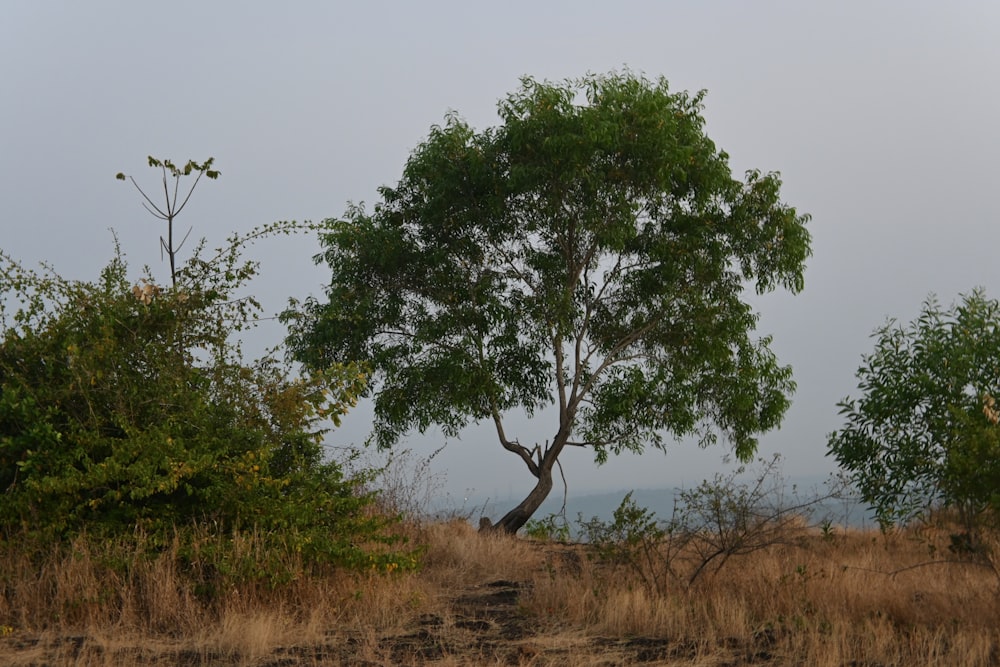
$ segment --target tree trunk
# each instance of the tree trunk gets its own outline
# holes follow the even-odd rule
[[[540,466],[538,481],[533,489],[523,501],[509,512],[495,524],[481,523],[481,530],[501,531],[511,534],[515,533],[527,522],[549,494],[553,486],[551,464]]]

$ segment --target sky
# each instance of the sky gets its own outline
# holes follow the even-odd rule
[[[932,291],[946,304],[977,286],[1000,296],[996,192],[1000,141],[1000,3],[988,2],[628,2],[294,2],[91,2],[9,0],[0,6],[0,248],[31,267],[45,260],[66,278],[93,279],[112,256],[113,228],[137,275],[144,264],[167,279],[157,244],[163,228],[141,208],[138,193],[113,178],[120,170],[155,188],[158,174],[146,166],[146,155],[182,161],[214,157],[222,178],[201,183],[177,223],[179,230],[220,245],[227,235],[278,220],[318,220],[341,216],[350,202],[374,204],[379,186],[396,184],[410,151],[452,110],[480,129],[497,124],[496,105],[525,75],[553,81],[622,69],[669,79],[673,90],[706,91],[706,132],[728,155],[735,175],[752,168],[782,172],[783,201],[812,216],[813,249],[802,294],[775,293],[752,299],[761,314],[759,333],[773,335],[776,355],[794,368],[798,389],[782,428],[761,438],[760,455],[782,454],[786,476],[816,478],[836,469],[826,452],[827,435],[841,424],[835,403],[856,391],[854,372],[873,344],[870,333],[890,316],[909,322]],[[418,462],[445,444],[429,464],[438,494],[520,500],[534,482],[518,458],[502,450],[489,428],[474,428],[446,444],[439,434],[413,435],[402,444]],[[564,470],[571,494],[688,485],[732,468],[723,446],[702,450],[685,441],[669,449],[619,457],[598,468],[584,450],[563,453]],[[321,296],[330,274],[310,260],[320,249],[315,237],[271,240],[254,248],[263,270],[252,288],[270,315],[283,309],[289,297]],[[372,408],[362,403],[329,438],[333,447],[365,440]],[[556,429],[544,413],[535,422],[517,421],[520,442],[542,441]],[[280,342],[283,330],[272,323],[255,334],[268,345]]]

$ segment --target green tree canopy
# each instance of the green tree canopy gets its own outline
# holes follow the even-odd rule
[[[566,446],[590,447],[601,462],[611,453],[664,446],[664,436],[698,436],[703,444],[724,433],[744,460],[756,450],[756,435],[777,426],[789,403],[792,370],[778,364],[765,339],[750,338],[758,317],[742,297],[747,282],[763,293],[778,286],[800,291],[809,244],[807,218],[779,201],[779,176],[750,170],[743,181],[732,178],[726,156],[704,134],[701,94],[671,93],[666,82],[623,73],[552,84],[525,78],[520,89],[498,104],[502,125],[478,132],[452,114],[411,154],[398,185],[384,188],[373,212],[352,206],[342,220],[330,220],[322,256],[334,275],[324,302],[312,299],[284,316],[293,323],[290,345],[294,357],[316,368],[343,359],[363,361],[373,369],[377,443],[389,447],[408,431],[438,425],[451,436],[473,421],[492,420],[501,446],[518,456],[539,482],[529,496],[496,525],[516,532],[551,491],[553,467]],[[549,440],[526,444],[506,429],[505,416],[516,407],[531,413],[554,403],[559,410]]]
[[[962,297],[960,303],[945,309],[931,296],[916,319],[905,326],[892,319],[875,332],[875,350],[864,358],[857,373],[860,398],[845,398],[839,405],[846,424],[829,438],[829,453],[849,472],[883,524],[910,519],[936,503],[956,504],[969,518],[988,507],[1000,508],[1000,430],[997,426],[996,398],[1000,389],[1000,305],[978,290]]]

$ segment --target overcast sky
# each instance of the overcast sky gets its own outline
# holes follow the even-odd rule
[[[997,209],[1000,144],[1000,2],[505,2],[292,2],[42,2],[9,0],[0,4],[0,248],[31,265],[47,261],[68,278],[92,279],[111,256],[113,227],[137,273],[144,263],[166,278],[156,239],[162,230],[143,210],[132,187],[113,178],[121,170],[154,187],[157,173],[144,166],[147,154],[182,161],[215,156],[222,178],[201,184],[177,225],[215,244],[232,232],[281,219],[315,220],[342,215],[348,202],[375,202],[377,186],[396,183],[408,154],[451,109],[481,128],[497,123],[496,101],[517,87],[520,75],[556,80],[620,68],[667,78],[675,90],[706,90],[707,133],[730,156],[734,174],[752,168],[783,173],[783,200],[812,216],[813,249],[803,294],[776,294],[755,300],[780,359],[793,365],[799,388],[782,430],[762,437],[761,454],[782,453],[788,474],[811,477],[834,469],[825,454],[827,434],[839,426],[836,402],[855,390],[854,372],[871,345],[870,332],[890,315],[910,320],[931,291],[947,303],[978,285],[1000,296]],[[567,451],[563,457],[571,492],[673,486],[726,470],[723,447],[703,451],[682,443],[665,455],[624,456],[598,469],[583,451]],[[431,464],[446,475],[443,492],[521,498],[533,481],[518,458],[501,450],[490,430],[476,430],[451,443]],[[253,286],[271,313],[281,310],[287,298],[321,293],[329,274],[311,265],[316,239],[280,240],[259,246],[264,278]],[[359,443],[367,433],[368,408],[362,405],[331,440]],[[555,429],[551,422],[520,426],[520,441],[545,440]],[[413,437],[408,442],[418,454],[432,451],[439,437]],[[275,327],[264,332],[276,343],[283,332]]]

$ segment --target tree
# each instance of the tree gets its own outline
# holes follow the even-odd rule
[[[996,401],[1000,387],[1000,305],[978,290],[961,297],[961,302],[944,310],[933,296],[926,300],[918,317],[906,326],[891,320],[875,331],[875,352],[865,356],[857,374],[861,398],[848,397],[839,403],[846,425],[829,436],[829,452],[851,476],[883,525],[910,520],[937,502],[955,506],[970,522],[987,507],[1000,508],[1000,433]]]
[[[478,132],[453,114],[412,153],[396,188],[384,187],[373,213],[351,206],[343,220],[329,220],[322,256],[334,275],[324,303],[312,298],[284,315],[293,327],[288,343],[295,358],[317,368],[340,358],[362,361],[373,369],[376,443],[389,447],[408,431],[438,425],[450,436],[473,421],[492,420],[501,446],[520,458],[538,482],[530,494],[495,525],[512,533],[523,525],[551,491],[554,467],[565,447],[588,447],[602,463],[610,453],[665,447],[664,436],[699,436],[703,446],[725,433],[741,459],[752,457],[759,433],[778,426],[794,386],[789,368],[778,364],[765,339],[750,340],[758,315],[740,298],[748,281],[761,293],[779,286],[800,291],[809,242],[805,216],[779,202],[779,176],[750,170],[744,183],[732,177],[727,158],[703,133],[702,94],[670,93],[667,82],[623,73],[552,84],[525,78],[520,89],[499,103],[501,126]],[[518,408],[532,414],[554,403],[557,409],[550,440],[523,444],[506,428],[505,415]]]

